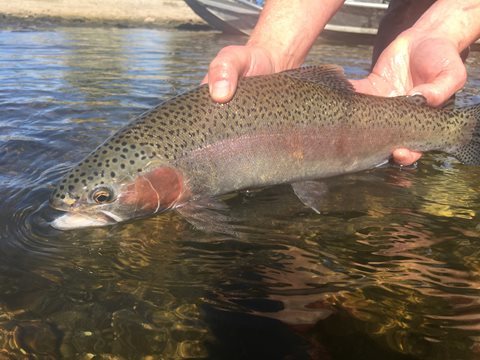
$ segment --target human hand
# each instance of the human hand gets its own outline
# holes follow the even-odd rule
[[[307,0],[273,0],[266,2],[258,21],[246,45],[242,46],[229,46],[221,50],[211,63],[207,74],[202,83],[208,83],[212,100],[222,103],[227,102],[234,96],[239,77],[257,75],[264,75],[298,67],[302,64],[309,50],[327,22],[343,4],[344,0],[327,0],[323,1]]]
[[[428,104],[432,106],[439,106],[464,86],[467,76],[466,70],[458,51],[454,43],[442,38],[431,38],[426,35],[421,37],[413,31],[406,31],[391,43],[381,54],[371,73],[363,80],[351,80],[357,92],[382,96],[396,96],[422,94],[426,99]],[[394,150],[393,157],[394,161],[402,165],[409,165],[420,159],[421,153],[402,148]]]

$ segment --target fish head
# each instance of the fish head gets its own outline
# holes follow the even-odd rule
[[[60,181],[50,196],[50,204],[54,209],[62,211],[62,215],[51,222],[52,227],[62,230],[110,225],[136,218],[144,217],[176,207],[186,196],[182,173],[164,161],[154,156],[148,156],[148,152],[144,151],[145,155],[135,160],[121,157],[122,153],[107,152],[101,147],[70,170]]]

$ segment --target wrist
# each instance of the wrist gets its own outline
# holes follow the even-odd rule
[[[268,53],[276,72],[300,66],[305,59],[309,50],[328,21],[343,3],[343,0],[268,0],[264,8],[247,44],[247,46],[254,48],[260,48]]]
[[[303,53],[299,51],[292,51],[292,47],[287,46],[281,43],[275,43],[274,41],[266,43],[251,38],[246,45],[249,49],[254,59],[254,68],[268,62],[272,72],[278,72],[300,66],[304,61],[307,52]]]
[[[480,35],[480,23],[478,19],[480,16],[480,4],[475,0],[438,0],[424,13],[408,32],[413,39],[425,37],[442,39],[447,42],[451,42],[457,49],[459,53],[478,39]]]

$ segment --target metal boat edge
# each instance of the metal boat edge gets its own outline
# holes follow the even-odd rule
[[[190,8],[213,28],[222,32],[232,34],[240,34],[249,35],[256,23],[263,6],[255,2],[255,0],[184,0]],[[376,35],[379,23],[389,5],[381,0],[361,1],[347,0],[343,6],[325,27],[325,32],[330,35],[343,36],[348,35],[372,37]]]

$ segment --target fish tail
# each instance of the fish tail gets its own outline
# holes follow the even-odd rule
[[[468,134],[466,134],[468,141],[463,145],[452,147],[451,152],[458,160],[467,165],[480,165],[480,104],[475,105],[459,109],[456,115],[461,119],[469,119],[470,126],[467,127],[470,129]]]

